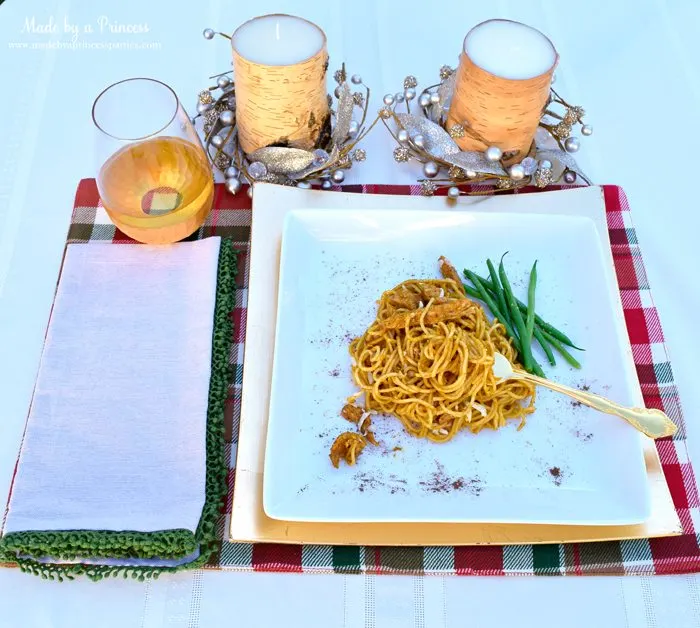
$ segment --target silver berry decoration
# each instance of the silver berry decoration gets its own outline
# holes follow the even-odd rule
[[[485,156],[488,161],[493,162],[499,161],[502,157],[503,154],[501,149],[496,146],[489,146],[485,152]]]
[[[544,159],[539,162],[539,166],[540,168],[545,170],[550,169],[552,168],[552,164],[550,160]]]
[[[203,37],[208,40],[212,40],[215,35],[215,31],[214,30],[210,28],[206,28],[203,32]]]
[[[453,186],[448,189],[447,195],[448,193],[448,198],[452,199],[456,199],[460,196],[460,192],[458,188],[454,186]]]
[[[220,76],[217,80],[217,86],[221,89],[223,89],[231,84],[231,80],[228,76],[224,75],[225,76]]]
[[[427,161],[423,166],[423,171],[426,177],[433,178],[437,175],[439,171],[439,167],[437,163],[433,161]]]
[[[469,169],[465,171],[465,174],[468,179],[473,179],[477,177],[477,172],[473,170],[469,170]]]
[[[198,114],[203,114],[211,108],[211,104],[202,102],[201,101],[197,103],[196,109]]]
[[[404,93],[398,92],[394,95],[395,102],[398,103],[403,103],[405,99]]]
[[[352,83],[357,85],[362,83],[362,77],[358,74],[354,74],[353,76],[352,74],[351,81]]]
[[[416,95],[416,93],[415,89],[411,87],[412,88],[409,88],[405,89],[404,94],[407,101],[410,101],[414,99]]]
[[[234,195],[238,193],[241,188],[241,184],[240,180],[236,177],[231,177],[226,180],[225,185],[227,191]]]
[[[567,153],[574,153],[578,151],[580,147],[580,140],[576,137],[568,137],[564,143],[564,147]]]
[[[440,102],[440,98],[439,93],[435,92],[430,95],[430,100],[431,104],[439,104]]]
[[[518,181],[522,180],[525,176],[525,171],[524,167],[520,164],[516,164],[511,166],[509,170],[509,175],[514,181]]]
[[[252,179],[256,180],[260,179],[266,175],[268,171],[266,165],[261,162],[257,161],[251,163],[248,167],[248,173]]]
[[[332,188],[332,184],[330,180],[326,179],[322,181],[321,188],[324,190],[329,190]]]
[[[425,93],[422,93],[419,99],[419,103],[421,107],[425,108],[429,106],[431,102],[430,94],[423,92]]]
[[[564,178],[565,182],[571,184],[575,182],[577,177],[576,173],[572,171],[568,170],[564,173]]]
[[[397,134],[397,137],[398,141],[403,143],[408,141],[409,137],[408,131],[405,129],[400,129]]]
[[[394,96],[391,94],[387,94],[383,97],[383,101],[386,106],[390,106],[394,104]]]
[[[224,177],[227,179],[234,178],[239,176],[239,169],[233,166],[229,166],[224,172]]]
[[[214,135],[211,139],[211,143],[214,147],[219,148],[223,147],[225,140],[221,135]]]
[[[354,120],[351,120],[351,121],[348,128],[348,132],[349,136],[354,138],[357,134],[359,131],[359,125],[358,121]]]
[[[345,172],[341,169],[337,170],[335,170],[332,175],[332,178],[333,182],[339,184],[343,182],[345,178]]]
[[[583,125],[581,128],[581,134],[585,136],[591,136],[593,132],[593,130],[592,126],[588,125]]]
[[[306,181],[301,181],[296,184],[297,189],[298,188],[303,189],[310,189],[312,184]]]
[[[229,110],[226,110],[220,113],[219,120],[223,126],[231,126],[234,122],[235,116],[233,112]]]
[[[424,147],[425,143],[425,139],[423,135],[422,134],[418,134],[413,137],[413,142],[417,147],[422,148]]]

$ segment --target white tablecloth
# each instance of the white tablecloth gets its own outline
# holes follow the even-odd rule
[[[209,26],[228,32],[253,15],[280,11],[304,15],[326,29],[333,70],[344,59],[351,73],[360,73],[373,89],[377,108],[382,94],[399,90],[405,74],[415,74],[424,85],[433,82],[442,63],[455,64],[464,34],[472,25],[494,16],[530,22],[550,36],[561,54],[556,86],[571,103],[584,105],[596,134],[583,142],[579,162],[595,182],[622,184],[628,195],[686,414],[692,458],[700,465],[700,389],[691,378],[700,341],[694,324],[700,304],[695,275],[699,265],[700,214],[693,197],[700,133],[695,119],[700,108],[700,58],[697,45],[700,4],[695,0],[597,0],[586,2],[499,0],[495,2],[355,0],[348,2],[310,0],[204,1],[7,0],[0,7],[0,428],[0,495],[6,495],[30,399],[78,179],[95,174],[90,108],[95,95],[107,84],[129,76],[154,76],[172,85],[190,111],[208,75],[228,69],[230,58],[226,40],[204,41],[200,31]],[[462,626],[665,626],[680,628],[700,625],[700,579],[695,576],[644,578],[521,578],[322,576],[205,572],[185,573],[143,583],[135,581],[53,583],[6,569],[0,571],[0,626],[208,626],[229,624],[243,626],[445,627]],[[389,137],[380,128],[367,141],[368,161],[350,173],[348,182],[413,182],[416,170],[392,162]],[[33,42],[70,41],[77,26],[77,48],[32,47]],[[110,29],[141,24],[148,32],[109,34]],[[55,33],[30,32],[54,24]]]

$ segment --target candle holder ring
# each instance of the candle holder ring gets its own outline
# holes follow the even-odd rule
[[[404,78],[404,91],[384,96],[384,106],[379,113],[381,120],[397,144],[392,154],[396,162],[416,161],[422,165],[424,177],[418,179],[423,195],[432,196],[439,188],[448,188],[448,198],[454,199],[463,194],[476,195],[515,190],[530,185],[542,188],[561,183],[572,184],[578,182],[588,185],[592,184],[571,155],[579,150],[579,138],[571,134],[578,125],[582,136],[591,136],[592,128],[583,122],[584,108],[570,105],[552,87],[542,114],[536,134],[527,154],[520,155],[514,152],[504,152],[472,129],[467,120],[448,126],[447,118],[455,88],[456,74],[454,69],[446,65],[439,70],[440,81],[425,88],[418,94],[416,90],[418,83],[414,76]],[[454,140],[469,135],[487,147],[485,151],[462,151]],[[460,184],[470,184],[469,191],[459,189]]]
[[[318,140],[313,150],[291,147],[281,142],[275,145],[265,146],[247,154],[242,149],[238,138],[236,122],[236,85],[232,70],[208,77],[217,83],[201,91],[198,96],[197,113],[192,120],[202,132],[205,151],[214,169],[223,175],[227,191],[237,194],[244,182],[251,183],[248,193],[252,193],[252,186],[259,181],[309,189],[315,183],[323,189],[330,189],[344,181],[346,173],[355,163],[365,161],[366,151],[357,146],[380,120],[379,116],[368,123],[370,90],[356,73],[349,78],[344,64],[334,73],[336,85],[333,95],[327,94],[330,115],[320,132]],[[230,40],[228,35],[206,29],[203,36],[208,40],[219,34]]]

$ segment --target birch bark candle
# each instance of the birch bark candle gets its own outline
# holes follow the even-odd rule
[[[271,145],[310,149],[316,146],[322,133],[329,128],[329,108],[326,91],[326,75],[328,64],[325,34],[318,26],[304,19],[289,15],[276,14],[257,17],[241,25],[231,37],[236,91],[236,121],[240,145],[246,153]]]
[[[525,157],[531,145],[549,94],[552,77],[558,58],[557,52],[549,39],[538,30],[520,23],[507,20],[489,20],[474,27],[466,36],[457,73],[455,88],[447,119],[447,129],[456,124],[468,125],[486,141],[479,141],[468,134],[455,140],[462,150],[484,151],[489,145],[497,146],[503,151],[518,151],[517,161]]]

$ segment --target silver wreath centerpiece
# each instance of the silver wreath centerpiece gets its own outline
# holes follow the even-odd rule
[[[591,183],[576,163],[572,155],[580,149],[580,139],[573,135],[573,129],[578,125],[582,136],[592,135],[592,127],[583,122],[584,111],[581,107],[570,105],[552,88],[529,152],[517,163],[511,163],[514,154],[505,154],[497,146],[489,146],[488,138],[482,138],[465,123],[446,128],[447,114],[455,88],[456,74],[454,69],[446,65],[440,69],[440,82],[425,88],[418,96],[416,88],[419,84],[414,76],[407,76],[403,83],[403,91],[383,96],[384,107],[379,111],[380,118],[398,144],[392,153],[396,162],[418,161],[422,165],[423,177],[419,179],[422,194],[431,196],[441,187],[448,188],[448,198],[456,198],[461,194],[489,194],[493,189],[476,186],[471,192],[460,191],[459,184],[493,183],[496,191],[508,191],[531,185],[543,188],[553,184],[582,182],[587,185]],[[454,140],[471,134],[489,147],[484,151],[462,151]]]
[[[232,70],[209,77],[217,82],[198,94],[197,113],[192,120],[196,124],[201,117],[205,151],[213,167],[223,174],[227,190],[233,194],[238,193],[245,182],[251,183],[248,193],[252,194],[252,184],[259,181],[306,188],[316,184],[327,190],[344,182],[346,172],[356,162],[365,161],[366,151],[356,146],[371,130],[380,118],[367,125],[370,97],[370,91],[358,73],[348,77],[344,63],[334,74],[336,85],[333,95],[327,94],[331,116],[328,130],[321,133],[318,144],[313,151],[281,146],[262,147],[247,156],[238,143],[235,112],[236,108],[235,79],[232,75]],[[207,40],[218,34],[230,40],[228,35],[207,29],[202,33]]]

